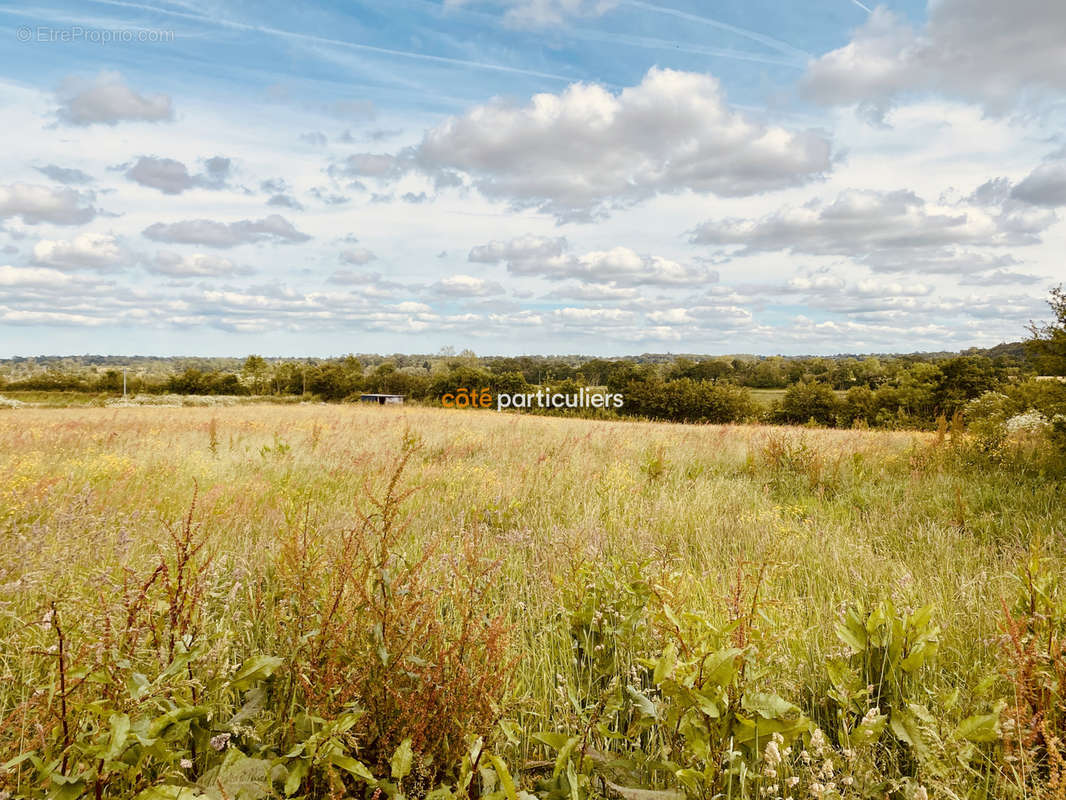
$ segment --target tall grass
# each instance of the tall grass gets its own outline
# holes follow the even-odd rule
[[[428,409],[300,405],[291,407],[20,409],[0,413],[0,761],[0,790],[19,796],[124,796],[163,783],[224,798],[253,783],[275,793],[324,798],[372,790],[418,795],[443,784],[459,795],[530,792],[546,797],[628,792],[633,785],[700,796],[892,796],[1036,797],[1052,791],[1061,712],[1036,709],[1057,697],[1033,675],[1054,683],[1054,661],[1038,661],[1033,638],[1056,648],[1057,632],[1027,627],[1041,609],[1016,608],[1019,568],[1039,548],[1041,575],[1063,571],[1066,511],[1061,483],[1031,467],[973,462],[954,435],[614,422]],[[882,612],[890,629],[925,607],[936,657],[914,662],[892,710],[867,704],[866,686],[846,684],[857,654],[839,632],[848,611],[876,630]],[[207,709],[172,726],[173,763],[149,754],[127,769],[107,747],[125,714],[132,727],[151,696],[156,720],[167,707]],[[682,704],[700,661],[726,649],[734,666],[701,746],[692,726],[705,712]],[[1028,731],[1012,750],[996,717],[994,736],[958,733],[1008,707],[1003,719]],[[79,757],[93,776],[65,791],[61,778]],[[849,746],[854,731],[877,729],[877,747]],[[240,768],[263,774],[239,783],[234,752],[254,759]],[[765,731],[742,747],[750,717]],[[759,717],[765,696],[788,701]],[[155,688],[139,695],[129,682],[143,679]],[[767,763],[770,740],[781,762]]]

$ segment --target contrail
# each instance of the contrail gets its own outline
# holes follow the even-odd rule
[[[318,44],[322,44],[418,60],[513,74],[517,74],[571,83],[581,79],[574,77],[490,63],[381,47],[269,27],[215,18],[197,13],[176,11],[123,0],[93,0],[98,3],[120,7],[133,8],[160,14],[177,17],[228,28]]]
[[[874,11],[859,0],[851,0],[854,4],[866,11],[868,13],[872,14]]]
[[[775,38],[744,28],[725,23],[715,19],[697,15],[671,8],[657,5],[639,0],[622,0],[623,4],[633,7],[678,18],[691,22],[699,23],[731,32],[760,43],[791,56],[811,59],[811,54]]]
[[[640,35],[598,31],[566,25],[553,30],[556,35],[573,39],[614,43],[649,49],[657,49],[701,55],[705,55],[775,65],[801,67],[807,58],[800,59],[796,57],[789,59],[729,48],[720,48],[704,45],[661,39]],[[493,26],[501,24],[499,16],[471,10],[464,6],[448,9],[447,14],[459,16]],[[393,0],[409,8],[416,7],[436,13],[440,10],[440,4],[424,0]]]
[[[805,62],[795,57],[787,58],[725,48],[720,48],[666,40],[643,36],[614,33],[603,33],[588,29],[570,28],[559,32],[561,35],[580,40],[614,43],[649,49],[655,49],[718,57],[776,65],[803,68]]]

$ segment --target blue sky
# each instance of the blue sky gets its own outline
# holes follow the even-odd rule
[[[933,3],[820,0],[811,3],[600,0],[399,0],[389,3],[112,2],[0,7],[0,93],[8,142],[0,156],[0,355],[83,353],[327,355],[348,352],[431,352],[448,345],[484,353],[821,353],[955,349],[1019,338],[1061,278],[1065,207],[1066,10],[1040,0],[939,0]]]

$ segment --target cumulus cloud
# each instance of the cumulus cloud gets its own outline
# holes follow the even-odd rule
[[[267,205],[274,206],[278,206],[290,208],[296,210],[303,210],[303,205],[290,195],[281,193],[271,196],[267,202]]]
[[[43,167],[35,167],[36,170],[54,181],[65,184],[87,184],[92,182],[92,177],[81,170],[73,168],[66,168],[58,166],[53,163]]]
[[[198,187],[215,189],[223,188],[230,172],[231,162],[229,158],[217,157],[207,159],[204,172],[196,175],[190,173],[184,163],[173,159],[148,156],[141,156],[125,173],[127,178],[141,185],[157,189],[165,194],[179,194],[189,189]]]
[[[377,259],[376,254],[369,250],[364,248],[356,248],[343,251],[339,254],[339,262],[359,266],[363,266]]]
[[[473,248],[468,257],[471,262],[492,263],[506,262],[510,274],[545,277],[550,280],[575,279],[582,282],[620,287],[644,285],[667,286],[688,286],[716,282],[718,274],[701,266],[690,266],[657,256],[643,255],[625,247],[616,247],[609,250],[593,251],[578,255],[566,252],[568,245],[565,237],[553,238],[526,235],[506,242],[495,241]]]
[[[19,216],[25,224],[32,225],[44,222],[60,225],[78,225],[91,221],[98,213],[96,208],[91,205],[92,195],[67,188],[57,189],[43,186],[21,183],[17,183],[0,187],[0,219]]]
[[[690,191],[736,197],[800,185],[820,177],[831,168],[831,145],[824,134],[811,130],[793,131],[761,123],[727,106],[717,79],[708,75],[652,68],[639,84],[615,94],[600,86],[576,83],[557,94],[537,94],[526,107],[498,101],[479,106],[428,131],[417,146],[394,155],[358,154],[331,168],[340,175],[392,178],[413,167],[452,184],[464,173],[486,197],[507,201],[515,207],[540,209],[564,220],[587,220],[656,195]]]
[[[966,276],[958,282],[963,285],[992,286],[1010,284],[1025,284],[1030,285],[1042,282],[1042,278],[1038,275],[1003,269],[999,269],[983,274]]]
[[[147,227],[142,233],[146,238],[162,242],[200,245],[222,249],[250,243],[269,242],[280,244],[309,241],[311,237],[299,231],[284,217],[274,214],[259,220],[244,220],[228,223],[205,219],[186,220],[173,223],[156,223]]]
[[[516,261],[540,259],[549,259],[561,256],[568,246],[567,240],[563,237],[550,238],[531,235],[525,235],[505,242],[494,240],[486,244],[473,247],[468,256],[469,262],[486,263],[497,263],[505,261]]]
[[[877,7],[846,45],[810,62],[804,82],[807,91],[814,99],[827,104],[862,104],[878,118],[896,97],[907,92],[934,90],[982,102],[996,113],[1013,107],[1025,90],[1066,90],[1066,5],[1044,0],[941,0],[929,3],[928,21],[918,30],[884,7]]]
[[[178,278],[205,277],[215,277],[250,274],[254,271],[250,268],[239,266],[232,261],[226,258],[205,254],[182,255],[171,251],[159,251],[153,259],[144,266],[148,271],[157,274]]]
[[[639,295],[638,290],[631,287],[620,287],[607,284],[599,284],[591,283],[562,287],[547,294],[545,299],[567,299],[597,302],[605,302],[636,299]]]
[[[312,187],[308,192],[311,196],[328,205],[340,205],[350,201],[349,197],[331,191],[325,187]]]
[[[6,265],[0,267],[0,286],[11,288],[22,288],[45,289],[68,288],[78,285],[79,281],[77,277],[56,269],[37,267],[17,267]]]
[[[129,252],[114,235],[98,233],[83,233],[70,240],[41,240],[34,246],[32,259],[35,264],[65,269],[82,269],[109,270],[128,265],[132,258]]]
[[[57,93],[59,104],[57,114],[60,120],[72,125],[83,126],[97,123],[111,125],[124,121],[141,121],[156,122],[173,120],[173,111],[171,99],[166,93],[148,96],[139,94],[126,85],[120,73],[111,71],[101,71],[92,81],[73,76],[65,80]]]
[[[1010,194],[1012,198],[1028,204],[1052,208],[1066,205],[1066,159],[1059,159],[1045,162],[1039,165],[1025,178],[1012,188]]]
[[[383,153],[356,153],[348,156],[342,160],[330,165],[328,172],[332,177],[364,177],[384,179],[399,177],[408,168],[405,155],[400,156]]]
[[[1040,234],[1057,219],[1053,213],[1009,203],[998,209],[961,205],[933,205],[909,191],[845,190],[830,204],[815,200],[801,206],[787,206],[758,219],[730,219],[706,221],[690,233],[692,243],[740,247],[740,254],[776,251],[822,255],[840,255],[859,260],[876,269],[888,271],[917,270],[960,273],[981,271],[1014,263],[1011,255],[976,252],[966,248],[1015,246],[1038,243]]]
[[[505,290],[502,285],[497,282],[487,280],[463,274],[456,274],[443,278],[430,286],[430,290],[439,295],[451,297],[482,297],[505,294]]]

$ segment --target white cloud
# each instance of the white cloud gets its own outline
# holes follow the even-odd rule
[[[59,189],[23,183],[17,183],[0,187],[0,219],[18,216],[29,226],[44,222],[60,225],[76,225],[88,222],[95,218],[98,210],[91,205],[93,195],[66,188]]]
[[[1066,90],[1066,4],[1044,0],[930,0],[927,23],[917,30],[885,7],[877,7],[847,45],[819,57],[809,65],[804,86],[815,99],[828,104],[863,104],[880,117],[894,98],[907,92],[932,90],[983,102],[993,112],[1013,108],[1028,90]]]
[[[365,265],[377,259],[377,256],[370,250],[363,248],[356,248],[342,251],[339,256],[339,262],[359,266]]]
[[[61,167],[54,164],[50,164],[43,167],[34,167],[37,171],[49,178],[60,183],[69,184],[87,184],[93,181],[91,176],[79,169]]]
[[[575,83],[559,94],[537,94],[528,106],[518,107],[498,101],[475,108],[428,131],[417,148],[400,156],[426,172],[455,171],[466,173],[485,197],[506,200],[516,207],[534,207],[566,220],[587,220],[658,194],[672,194],[688,190],[734,198],[804,184],[830,171],[830,143],[823,134],[811,130],[795,132],[762,124],[727,106],[715,77],[652,67],[639,85],[613,93],[598,85]],[[362,155],[361,169],[348,174],[390,175],[396,171],[398,161],[371,161]]]
[[[1039,165],[1025,178],[1012,188],[1010,197],[1029,204],[1051,208],[1055,207],[1066,206],[1066,159],[1045,161]]]
[[[231,163],[229,158],[215,157],[207,160],[204,173],[195,175],[190,173],[185,164],[174,159],[142,156],[125,173],[127,178],[141,185],[157,189],[165,194],[179,194],[189,189],[198,187],[216,189],[223,188],[230,171]]]
[[[249,268],[239,266],[229,259],[206,254],[197,254],[184,255],[169,251],[159,251],[153,260],[146,264],[146,269],[150,272],[175,278],[228,276],[242,274],[249,274],[254,271]]]
[[[33,288],[45,288],[50,289],[70,287],[78,282],[75,277],[56,269],[36,267],[17,267],[6,265],[0,267],[0,286],[8,287]]]
[[[308,241],[311,237],[298,231],[287,219],[275,214],[259,220],[244,220],[228,223],[205,219],[186,220],[173,223],[153,223],[142,232],[145,237],[159,242],[193,244],[219,248],[228,248],[243,244],[260,242],[285,243],[296,243]]]
[[[692,243],[725,246],[741,245],[740,254],[775,251],[823,255],[844,255],[860,261],[875,269],[887,271],[917,270],[960,273],[980,271],[1015,263],[1011,254],[976,253],[966,247],[998,248],[1039,243],[1041,233],[1057,220],[1053,212],[1006,203],[999,209],[963,204],[940,205],[926,202],[911,191],[845,190],[831,204],[813,200],[802,206],[787,206],[758,219],[731,219],[706,221],[690,233]]]
[[[505,290],[499,283],[463,274],[457,274],[445,277],[433,284],[430,288],[436,294],[452,297],[483,297],[504,294]]]
[[[109,270],[129,265],[132,258],[129,252],[114,235],[98,233],[83,233],[70,240],[41,240],[33,247],[33,262],[38,265],[69,269],[82,269]]]
[[[568,244],[565,238],[553,238],[527,235],[505,242],[495,241],[472,248],[468,257],[471,262],[492,263],[506,262],[508,271],[514,275],[537,276],[553,280],[575,279],[582,282],[616,287],[649,286],[688,286],[712,283],[718,280],[718,273],[700,266],[688,266],[662,257],[640,254],[628,248],[619,246],[607,250],[591,251],[580,255],[567,253]]]
[[[57,112],[59,119],[72,125],[83,126],[97,123],[114,125],[121,121],[146,121],[151,122],[168,121],[174,119],[171,99],[168,95],[160,94],[148,96],[139,94],[125,84],[120,73],[112,71],[102,71],[92,80],[75,77],[65,79],[58,92],[59,105]]]
[[[497,263],[505,261],[522,261],[536,259],[549,259],[561,256],[568,246],[567,240],[563,237],[552,238],[532,235],[525,235],[505,242],[496,240],[472,248],[468,256],[469,262],[486,263]]]

